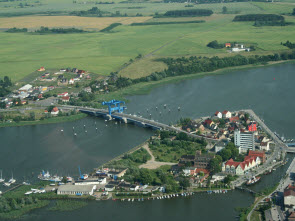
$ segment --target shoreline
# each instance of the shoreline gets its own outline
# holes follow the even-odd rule
[[[79,120],[84,118],[88,116],[88,115],[83,113],[79,113],[79,114],[69,116],[55,117],[54,117],[47,119],[35,121],[26,121],[7,123],[0,123],[0,128],[9,127],[15,127],[28,126],[39,125],[52,124],[65,122],[69,122]]]
[[[210,76],[221,75],[229,73],[235,71],[252,69],[264,67],[268,67],[277,65],[286,64],[294,64],[295,62],[294,60],[280,60],[282,61],[269,62],[265,64],[244,65],[219,69],[211,72],[206,72],[190,74],[170,77],[168,77],[158,81],[142,82],[130,86],[110,93],[102,96],[105,100],[110,99],[114,99],[110,97],[114,97],[117,99],[122,99],[126,101],[127,102],[129,102],[128,98],[126,97],[136,95],[142,95],[150,93],[151,90],[155,88],[166,84],[177,83],[185,80],[201,78],[203,77]]]

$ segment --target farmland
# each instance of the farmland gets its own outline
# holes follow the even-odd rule
[[[164,57],[189,56],[193,55],[202,56],[230,56],[226,49],[214,49],[206,47],[209,42],[215,40],[222,43],[229,42],[236,42],[255,45],[256,51],[247,54],[265,54],[290,50],[279,43],[287,40],[294,41],[295,30],[293,25],[287,26],[274,26],[254,27],[252,22],[231,22],[236,14],[221,14],[222,7],[226,6],[230,12],[237,11],[241,13],[270,13],[279,12],[284,14],[291,13],[292,8],[284,4],[258,3],[246,3],[208,4],[197,5],[193,8],[212,9],[216,13],[209,17],[195,18],[164,18],[140,17],[104,17],[42,16],[6,17],[0,18],[0,29],[14,27],[35,29],[41,26],[56,27],[74,27],[89,30],[98,30],[113,23],[119,22],[124,24],[115,28],[109,33],[105,33],[57,34],[35,35],[28,33],[12,33],[0,32],[1,43],[0,61],[1,69],[0,77],[8,75],[15,81],[22,79],[42,66],[46,68],[53,69],[68,67],[77,67],[101,75],[107,75],[111,72],[120,70],[119,74],[126,77],[135,78],[148,75],[155,71],[162,71],[166,65],[153,59]],[[51,10],[55,10],[52,4],[62,4],[60,8],[66,5],[72,7],[67,7],[68,11],[87,9],[96,6],[105,11],[118,11],[131,14],[132,10],[145,15],[151,15],[157,12],[162,13],[171,9],[184,9],[185,4],[141,3],[123,4],[104,4],[100,5],[88,4],[73,4],[72,1],[64,0],[60,3],[56,1],[40,1],[44,5],[33,7],[35,11],[51,5]],[[205,23],[168,24],[162,25],[134,26],[128,25],[134,22],[161,22],[194,21],[205,19]],[[13,13],[17,11],[25,12],[28,8],[11,8],[4,11]],[[16,4],[13,2],[0,2],[0,15],[5,4]],[[286,21],[295,23],[295,16],[286,16]],[[140,53],[143,58],[134,60]],[[126,65],[131,60],[131,64]]]

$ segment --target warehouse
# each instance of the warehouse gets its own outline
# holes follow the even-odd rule
[[[93,195],[94,190],[96,190],[96,185],[62,185],[58,187],[57,194],[60,195],[60,194],[67,195]]]

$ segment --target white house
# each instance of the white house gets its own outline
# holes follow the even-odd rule
[[[71,78],[68,83],[72,85],[73,83],[74,85],[74,81],[75,82],[73,78]]]
[[[225,109],[222,113],[222,117],[225,119],[231,118],[232,116],[231,112],[230,112],[226,110]]]
[[[115,188],[115,186],[110,184],[109,184],[105,186],[105,191],[113,191]]]
[[[270,150],[269,146],[269,142],[261,142],[260,145],[260,150],[270,151],[268,150]]]
[[[222,113],[218,111],[216,111],[215,114],[216,117],[220,119],[222,118]]]
[[[135,191],[139,190],[140,186],[139,188],[139,185],[138,185],[132,184],[134,185],[131,185],[130,189],[131,191]]]
[[[59,111],[57,107],[54,107],[51,112],[51,115],[55,115],[54,116],[58,115]]]

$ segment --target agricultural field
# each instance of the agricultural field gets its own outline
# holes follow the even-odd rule
[[[14,17],[0,18],[0,29],[13,28],[13,27],[20,28],[27,28],[32,31],[38,29],[42,26],[51,28],[55,27],[56,28],[70,28],[72,27],[85,30],[100,30],[108,26],[113,23],[120,23],[124,25],[128,25],[135,22],[140,23],[145,21],[151,19],[151,17],[105,17],[101,18],[97,17],[88,17],[66,16],[21,16],[19,17]]]
[[[213,49],[206,46],[210,41],[217,40],[221,43],[232,42],[255,45],[256,51],[246,54],[264,54],[287,50],[280,42],[294,41],[295,32],[294,25],[286,26],[272,26],[254,27],[252,22],[231,22],[236,14],[221,14],[222,7],[226,6],[230,12],[238,10],[242,13],[270,13],[265,5],[275,7],[282,7],[277,3],[247,3],[207,4],[197,5],[193,8],[204,8],[213,9],[215,13],[210,17],[176,18],[128,17],[106,17],[102,18],[55,16],[36,16],[0,18],[0,28],[16,26],[20,28],[25,27],[34,28],[38,26],[61,27],[73,27],[87,29],[99,29],[112,23],[119,22],[124,24],[113,29],[108,33],[95,32],[91,33],[67,34],[51,34],[39,35],[27,33],[12,33],[0,32],[1,43],[0,61],[1,69],[0,78],[8,74],[14,82],[21,80],[43,66],[47,69],[56,69],[68,67],[76,67],[100,75],[107,75],[111,72],[120,71],[119,75],[134,78],[150,75],[153,71],[160,71],[167,67],[164,63],[154,61],[155,59],[163,57],[190,56],[229,56],[233,54],[224,49]],[[133,3],[133,7],[139,4],[142,8],[148,14],[163,10],[163,12],[170,9],[183,9],[185,4],[144,3]],[[194,21],[203,19],[207,22],[201,23],[173,24],[140,26],[130,26],[129,24],[135,22],[161,22]],[[117,10],[120,5],[128,6],[128,4],[111,4],[107,5],[96,5],[100,7],[110,7]],[[286,16],[286,21],[295,23],[295,16]],[[135,59],[140,53],[143,59],[138,59],[127,65],[131,59]],[[63,0],[61,4],[72,4],[72,1]],[[47,1],[48,4],[58,4],[57,1]],[[94,6],[86,4],[88,9]],[[282,8],[277,10],[286,13]]]

